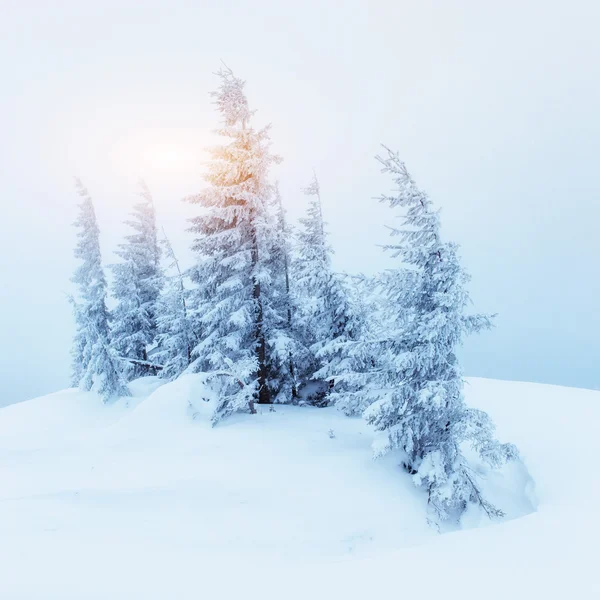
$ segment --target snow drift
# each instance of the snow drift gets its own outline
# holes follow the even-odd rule
[[[481,472],[489,498],[507,513],[503,522],[492,524],[474,509],[463,517],[462,530],[440,536],[426,521],[426,499],[390,455],[375,463],[371,458],[372,432],[361,420],[346,418],[333,409],[279,406],[261,408],[258,415],[235,415],[212,429],[209,422],[215,401],[197,376],[189,375],[162,386],[152,377],[131,383],[132,397],[107,406],[94,394],[68,390],[0,410],[0,597],[10,599],[105,599],[319,597],[363,598],[374,594],[456,598],[561,598],[578,593],[593,598],[598,588],[591,569],[600,521],[595,503],[598,486],[595,461],[600,445],[593,429],[600,416],[599,392],[520,383],[470,379],[466,388],[467,402],[489,412],[497,425],[500,440],[516,442],[524,459],[495,473]]]

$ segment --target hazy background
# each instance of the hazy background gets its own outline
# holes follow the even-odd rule
[[[213,74],[222,58],[244,80],[258,126],[271,121],[274,147],[286,160],[276,172],[292,219],[300,215],[307,204],[299,188],[307,184],[315,167],[321,181],[324,206],[339,269],[373,272],[390,264],[376,244],[385,243],[392,212],[371,198],[392,188],[373,158],[382,142],[400,151],[417,181],[443,209],[443,234],[461,244],[464,263],[473,276],[471,290],[476,310],[499,312],[496,330],[470,340],[463,351],[466,374],[600,388],[598,368],[600,321],[598,314],[600,95],[600,2],[475,1],[299,2],[126,2],[0,2],[0,369],[3,382],[0,405],[67,386],[72,319],[64,293],[70,291],[76,200],[71,177],[79,175],[95,198],[106,265],[114,260],[110,253],[125,232],[121,223],[135,199],[137,177],[143,176],[155,194],[159,218],[186,262],[190,259],[184,220],[195,210],[179,200],[202,187],[202,162],[217,118],[207,93],[218,84]]]

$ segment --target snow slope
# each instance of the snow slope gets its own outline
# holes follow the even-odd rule
[[[515,463],[497,474],[484,474],[488,495],[508,513],[504,523],[489,524],[474,510],[464,518],[463,530],[440,535],[426,523],[425,499],[391,457],[374,463],[369,456],[373,434],[361,420],[345,418],[334,410],[278,406],[257,415],[236,415],[213,429],[207,424],[213,401],[195,375],[162,386],[152,377],[132,383],[133,397],[105,407],[94,394],[69,390],[0,409],[0,599],[5,600],[248,598],[364,598],[376,595],[458,598],[597,598],[600,591],[593,569],[600,526],[596,497],[599,487],[596,463],[600,445],[595,429],[600,416],[600,392],[470,378],[466,390],[468,402],[489,411],[497,424],[500,439],[518,444],[525,464]]]

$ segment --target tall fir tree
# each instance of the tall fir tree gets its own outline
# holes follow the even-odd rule
[[[304,345],[312,350],[312,360],[305,361],[303,374],[306,378],[323,379],[332,379],[337,369],[337,363],[341,357],[337,347],[346,340],[356,339],[360,336],[361,323],[357,312],[351,302],[348,287],[341,275],[333,271],[331,258],[334,251],[328,242],[323,216],[319,182],[315,175],[310,185],[303,192],[311,197],[305,218],[300,220],[301,226],[298,236],[297,255],[294,264],[294,277],[297,311],[298,331]]]
[[[243,88],[245,83],[234,75],[229,68],[219,70],[220,88],[212,94],[223,122],[218,132],[226,140],[225,144],[212,150],[212,161],[206,178],[210,187],[187,199],[204,207],[202,214],[192,219],[192,230],[197,236],[193,247],[198,254],[198,264],[191,272],[197,288],[194,303],[199,315],[203,336],[193,352],[195,370],[223,374],[223,381],[229,380],[231,384],[221,392],[221,399],[215,413],[214,422],[236,410],[249,406],[253,410],[255,400],[262,404],[271,403],[269,337],[273,332],[272,321],[274,307],[271,301],[272,274],[269,267],[270,253],[273,246],[273,222],[270,210],[273,188],[268,178],[270,167],[281,160],[270,152],[269,127],[256,131],[250,124],[252,115]]]
[[[141,201],[134,205],[131,219],[125,222],[136,232],[126,237],[126,242],[120,245],[117,254],[123,261],[112,266],[114,277],[112,295],[118,301],[113,313],[113,345],[120,356],[128,360],[127,376],[130,380],[137,377],[156,373],[148,354],[155,341],[157,333],[156,315],[160,293],[164,282],[160,262],[161,251],[158,242],[155,208],[151,193],[144,182],[140,181],[140,193]]]
[[[398,449],[414,482],[427,491],[429,507],[437,521],[460,517],[470,503],[478,504],[491,517],[503,514],[485,499],[476,475],[463,454],[462,445],[468,443],[490,467],[497,467],[518,454],[512,444],[501,444],[493,437],[494,427],[487,413],[466,407],[462,393],[463,379],[456,352],[465,335],[490,327],[490,316],[465,314],[469,298],[465,288],[468,276],[459,264],[456,245],[441,241],[439,215],[428,196],[416,186],[397,154],[386,148],[386,157],[378,157],[385,173],[390,173],[397,187],[394,195],[381,196],[380,201],[406,210],[403,228],[390,230],[400,241],[387,247],[402,263],[402,267],[384,277],[382,283],[387,300],[384,315],[385,329],[380,330],[378,339],[367,340],[348,348],[346,353],[359,380],[363,377],[362,398],[368,397],[371,403],[364,413],[365,419],[382,434],[375,447],[376,457]]]
[[[76,330],[72,352],[73,370],[73,384],[87,391],[94,389],[107,401],[117,396],[125,396],[130,395],[123,381],[120,361],[111,345],[111,335],[109,323],[109,313],[106,306],[107,286],[104,271],[102,267],[98,225],[92,199],[80,181],[76,178],[76,190],[81,199],[79,206],[79,215],[74,224],[78,229],[78,241],[74,254],[81,262],[72,279],[78,288],[78,295],[72,302],[75,314]]]

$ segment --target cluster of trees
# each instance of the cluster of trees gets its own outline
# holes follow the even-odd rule
[[[470,503],[478,503],[490,516],[502,514],[484,498],[480,486],[462,451],[466,442],[493,468],[516,456],[515,447],[495,441],[494,427],[486,413],[465,406],[456,349],[466,334],[490,327],[488,315],[466,315],[468,277],[459,264],[456,245],[441,240],[439,215],[428,196],[419,189],[396,154],[387,148],[378,160],[395,185],[394,193],[379,198],[392,208],[402,208],[403,227],[391,230],[395,242],[387,247],[398,260],[398,267],[370,279],[340,275],[332,267],[332,253],[323,219],[319,183],[316,176],[304,192],[310,199],[307,214],[295,229],[288,224],[279,191],[269,178],[270,168],[281,160],[270,151],[269,128],[254,130],[243,82],[224,68],[214,98],[221,120],[222,145],[213,150],[206,189],[186,199],[202,208],[191,222],[196,265],[182,271],[168,239],[159,239],[152,196],[144,184],[128,224],[133,230],[116,252],[122,261],[112,266],[114,310],[107,310],[108,285],[102,268],[98,227],[91,198],[81,183],[76,255],[82,262],[73,279],[79,291],[73,302],[77,328],[73,349],[73,383],[87,390],[94,388],[106,399],[127,395],[127,381],[151,373],[170,380],[184,373],[203,373],[208,383],[218,388],[220,398],[213,417],[214,424],[236,410],[255,412],[255,403],[310,403],[321,406],[334,404],[348,415],[363,415],[380,433],[376,455],[397,450],[415,483],[427,490],[430,509],[439,520],[460,515]]]

